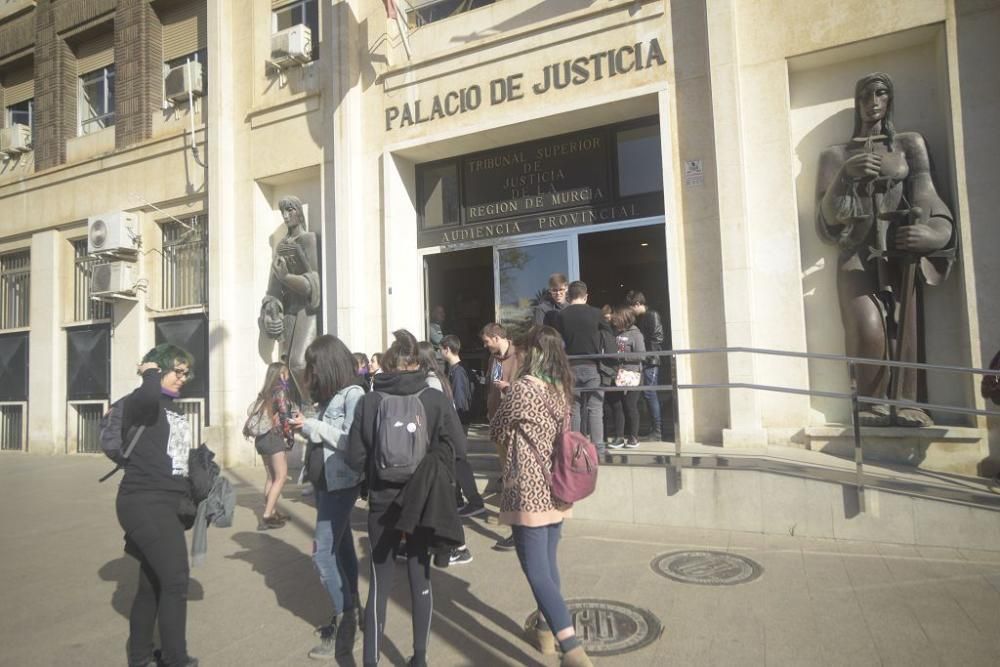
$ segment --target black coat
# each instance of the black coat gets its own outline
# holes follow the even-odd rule
[[[660,315],[655,309],[648,309],[645,313],[638,321],[638,327],[643,336],[646,351],[658,351],[662,350],[665,337],[662,320]],[[655,357],[648,357],[645,361],[646,366],[657,366],[661,364],[661,357],[657,356]]]
[[[431,553],[444,553],[465,543],[464,532],[455,501],[454,453],[445,441],[439,441],[432,445],[412,476],[393,501],[391,510],[387,515],[394,528],[410,534],[423,534]]]

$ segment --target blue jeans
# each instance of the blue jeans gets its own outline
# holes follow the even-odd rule
[[[350,524],[351,512],[359,493],[359,486],[332,491],[320,491],[316,494],[317,514],[313,558],[321,579],[331,599],[335,616],[355,607],[357,603],[358,577],[358,562]]]
[[[651,390],[642,392],[647,403],[652,423],[653,429],[658,430],[662,433],[662,425],[661,408],[657,392]],[[659,366],[645,366],[642,371],[643,375],[643,385],[649,386],[658,384],[658,376]]]
[[[591,441],[599,447],[603,447],[604,431],[603,403],[604,399],[603,394],[600,390],[600,377],[596,363],[579,363],[572,366],[574,377],[573,402],[571,414],[571,426],[573,430],[587,433]]]
[[[557,563],[557,549],[561,534],[562,522],[539,527],[511,526],[518,559],[540,610],[554,635],[573,625],[569,612],[560,590],[560,580]]]

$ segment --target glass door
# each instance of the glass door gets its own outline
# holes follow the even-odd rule
[[[533,243],[521,243],[494,247],[494,259],[496,307],[496,320],[507,328],[509,334],[513,339],[527,330],[533,323],[533,313],[535,308],[546,295],[549,276],[554,273],[563,273],[571,280],[575,279],[577,262],[575,236],[560,239]]]

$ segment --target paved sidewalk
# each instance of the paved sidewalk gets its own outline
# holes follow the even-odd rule
[[[578,520],[567,522],[560,558],[564,592],[568,598],[597,598],[627,603],[652,612],[664,628],[658,640],[636,651],[594,660],[599,665],[990,665],[1000,664],[1000,553],[766,536],[756,534],[636,526]],[[0,454],[0,504],[2,508],[0,552],[0,665],[123,665],[128,613],[137,574],[136,563],[124,555],[113,506],[115,483],[96,483],[110,465],[96,457],[45,457],[6,453]],[[316,640],[312,629],[326,620],[328,604],[310,560],[312,509],[295,486],[287,486],[283,507],[294,519],[280,531],[256,532],[262,474],[260,467],[226,471],[239,490],[239,505],[232,529],[210,529],[208,562],[192,572],[189,612],[189,646],[205,667],[318,664],[305,656]],[[433,572],[435,609],[429,658],[434,666],[556,665],[558,660],[537,655],[518,635],[519,627],[534,606],[514,554],[494,552],[488,547],[505,528],[475,520],[466,530],[474,562]],[[649,565],[657,555],[687,548],[706,548],[745,554],[763,566],[763,576],[749,584],[715,587],[678,583],[655,574]],[[408,595],[404,568],[399,566],[390,611],[384,664],[401,665],[410,654],[410,629],[405,611]],[[355,515],[360,555],[366,554],[363,507]]]

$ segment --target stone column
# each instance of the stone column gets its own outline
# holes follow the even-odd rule
[[[152,137],[152,114],[158,112],[162,101],[162,29],[158,18],[148,0],[118,0],[114,18],[115,32],[116,113],[115,124],[116,148],[121,149]]]
[[[66,141],[76,135],[77,103],[77,81],[75,69],[75,57],[68,45],[56,32],[54,0],[39,0],[35,12],[36,37],[34,97],[35,101],[34,152],[36,169],[41,170],[64,163],[66,159]]]
[[[68,273],[62,260],[65,241],[58,231],[51,230],[34,233],[31,242],[29,365],[28,404],[28,447],[30,452],[42,454],[60,454],[66,452],[66,337],[62,325],[64,285]]]

